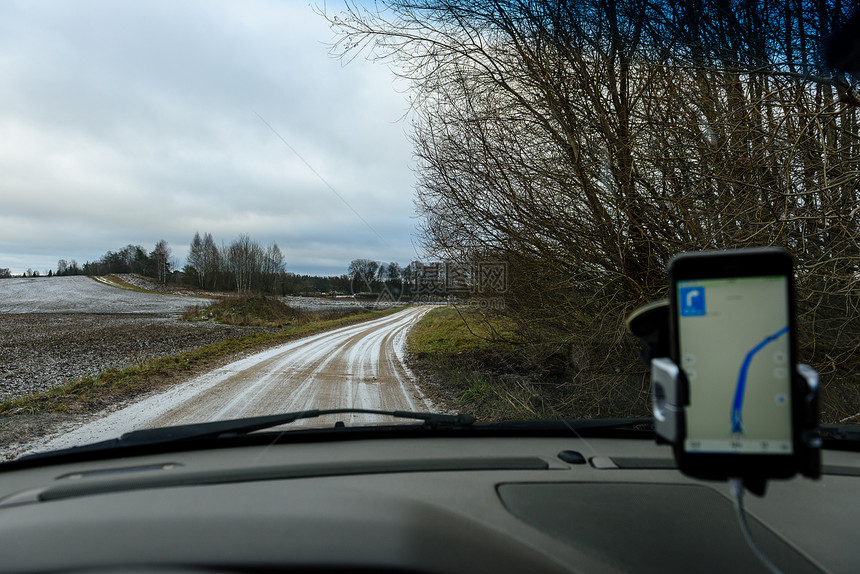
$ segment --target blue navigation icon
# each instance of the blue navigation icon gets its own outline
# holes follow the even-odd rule
[[[679,289],[680,309],[680,314],[682,317],[703,316],[706,314],[705,291],[704,287],[683,287]]]

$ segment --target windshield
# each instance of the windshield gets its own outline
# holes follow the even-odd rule
[[[316,409],[352,409],[470,414],[480,421],[651,417],[650,381],[637,340],[624,325],[633,310],[671,294],[666,265],[681,252],[769,246],[783,247],[794,259],[797,358],[821,375],[821,423],[860,424],[860,289],[860,215],[857,48],[841,30],[852,14],[847,3],[553,1],[515,2],[364,2],[307,4],[283,1],[65,2],[4,2],[0,24],[0,134],[0,458],[100,441],[132,431]],[[287,428],[412,424],[417,421],[366,412],[339,412],[290,422]],[[785,375],[786,337],[770,370]],[[697,342],[712,353],[710,333],[697,333]],[[741,429],[738,398],[733,429]]]

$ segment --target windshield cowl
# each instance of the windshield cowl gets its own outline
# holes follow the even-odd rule
[[[301,415],[308,417],[331,414],[332,410],[353,412],[353,409],[328,409],[252,418],[136,431],[114,439],[52,451],[29,454],[0,465],[0,470],[11,470],[26,467],[172,452],[310,442],[401,438],[416,439],[424,438],[505,437],[549,437],[637,439],[654,440],[653,427],[650,419],[546,420],[529,421],[519,420],[478,424],[471,415],[455,415],[424,413],[400,413],[406,418],[426,418],[422,424],[382,424],[351,426],[337,424],[327,428],[298,427],[294,429],[265,430],[260,419],[268,419],[274,426],[283,425],[285,420],[296,420]]]

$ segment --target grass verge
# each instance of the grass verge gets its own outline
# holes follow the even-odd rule
[[[112,286],[117,288],[134,291],[148,293],[156,293],[154,292],[132,284],[113,274],[107,274],[109,275],[97,276],[92,276],[92,279],[100,283]]]
[[[411,368],[449,397],[458,411],[471,414],[483,422],[521,419],[631,417],[648,415],[648,385],[641,375],[623,365],[609,364],[605,361],[583,359],[587,354],[571,352],[564,356],[535,353],[534,346],[523,339],[513,322],[504,316],[484,314],[478,311],[446,308],[431,311],[410,331],[408,342]],[[635,350],[630,351],[631,362],[636,363]],[[592,353],[599,357],[599,349]]]
[[[472,414],[482,421],[513,419],[534,419],[549,416],[541,406],[537,393],[533,390],[534,377],[519,373],[520,359],[515,335],[510,324],[503,317],[491,317],[474,310],[460,310],[448,307],[432,310],[410,330],[407,345],[412,369],[438,387],[450,398],[459,412]]]
[[[194,306],[183,313],[182,319],[189,321],[210,321],[237,326],[279,327],[288,327],[304,325],[312,322],[338,319],[364,311],[359,307],[344,307],[321,311],[309,311],[288,305],[279,299],[257,295],[250,296],[223,298],[208,305]]]
[[[257,351],[295,339],[381,317],[399,310],[399,308],[386,311],[364,311],[337,318],[317,318],[298,324],[289,324],[276,333],[258,333],[242,337],[229,339],[175,355],[156,358],[131,365],[122,369],[109,369],[95,376],[88,376],[45,392],[10,400],[0,403],[0,417],[7,419],[19,415],[30,415],[49,412],[68,413],[93,412],[115,403],[133,399],[145,393],[163,388],[223,364],[239,354]]]

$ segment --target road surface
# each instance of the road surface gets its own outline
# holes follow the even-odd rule
[[[132,430],[319,408],[357,408],[432,411],[434,407],[424,396],[404,362],[405,340],[408,329],[420,319],[429,307],[412,307],[379,319],[297,340],[250,356],[217,369],[59,436],[35,450],[62,448],[115,437]],[[346,424],[371,424],[388,420],[374,415],[341,415],[298,421],[289,426],[330,426],[340,419]]]

